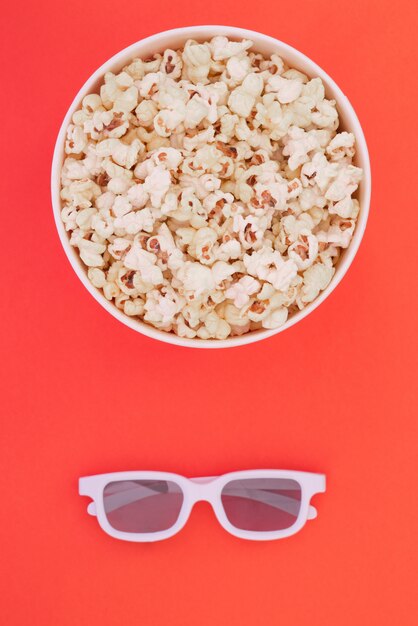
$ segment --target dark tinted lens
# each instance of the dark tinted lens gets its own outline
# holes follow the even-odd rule
[[[107,518],[110,524],[114,529],[125,532],[138,533],[149,533],[162,531],[172,527],[178,519],[183,501],[183,494],[181,489],[175,482],[164,480],[124,480],[110,483],[104,488],[104,507]]]
[[[226,484],[221,493],[222,503],[227,517],[231,524],[237,528],[250,531],[272,531],[286,529],[293,525],[297,518],[301,507],[301,487],[295,480],[278,478],[255,478],[249,479],[234,480]]]

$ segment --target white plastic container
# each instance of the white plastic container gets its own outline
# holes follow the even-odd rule
[[[365,138],[357,116],[348,99],[332,79],[317,65],[303,54],[285,43],[260,33],[229,26],[193,26],[166,31],[146,38],[126,48],[115,55],[94,72],[79,91],[66,114],[59,132],[54,152],[51,177],[52,204],[57,228],[64,250],[74,270],[88,291],[110,314],[132,329],[155,339],[182,346],[205,348],[222,348],[244,345],[269,337],[285,330],[303,319],[322,303],[336,287],[346,273],[356,254],[365,230],[369,210],[371,187],[371,178],[369,157]],[[204,41],[218,35],[223,35],[234,40],[246,38],[254,41],[254,50],[268,56],[275,53],[281,56],[290,66],[300,70],[311,77],[320,77],[324,83],[327,97],[336,100],[340,119],[340,129],[352,132],[356,138],[356,151],[355,164],[364,169],[364,177],[359,187],[357,196],[360,204],[360,212],[352,240],[347,250],[342,255],[337,265],[335,274],[327,288],[311,303],[295,314],[280,328],[269,330],[262,329],[241,336],[218,340],[187,339],[155,328],[141,321],[126,315],[104,297],[101,291],[93,286],[88,279],[86,269],[79,257],[77,249],[69,244],[69,237],[61,220],[60,173],[63,161],[66,131],[74,111],[78,109],[84,96],[92,92],[97,92],[106,72],[118,72],[133,58],[137,56],[147,58],[167,48],[178,49],[189,39]]]

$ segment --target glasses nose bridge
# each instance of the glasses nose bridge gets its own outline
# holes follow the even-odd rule
[[[193,503],[204,501],[212,503],[216,497],[217,493],[217,489],[214,483],[215,477],[205,477],[203,478],[196,478],[190,479],[190,490],[191,496]]]

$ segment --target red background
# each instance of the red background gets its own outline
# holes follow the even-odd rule
[[[2,149],[1,153],[2,345],[2,410],[0,470],[2,482],[0,623],[9,626],[242,626],[288,624],[299,626],[414,626],[417,622],[417,476],[416,323],[417,291],[416,266],[417,197],[416,148],[416,10],[414,1],[364,0],[279,3],[266,1],[168,2],[32,0],[23,4],[10,2],[2,8]],[[340,286],[319,309],[295,327],[265,342],[231,350],[197,351],[157,343],[126,328],[101,309],[77,279],[63,253],[53,224],[49,188],[51,158],[58,127],[75,93],[95,68],[124,46],[159,30],[197,23],[224,23],[260,30],[296,46],[325,68],[350,98],[362,122],[371,154],[374,187],[369,225],[356,260]],[[76,495],[79,475],[130,469],[162,469],[190,475],[205,475],[252,467],[304,469],[328,474],[328,492],[314,498],[320,515],[297,535],[284,541],[261,543],[239,541],[221,530],[207,504],[197,505],[185,529],[171,540],[151,545],[123,543],[106,536],[86,513],[87,500]]]

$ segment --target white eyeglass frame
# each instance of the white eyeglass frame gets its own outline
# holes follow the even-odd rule
[[[326,478],[324,474],[287,470],[269,470],[257,469],[231,472],[220,476],[211,477],[188,478],[174,473],[157,471],[128,471],[88,476],[79,478],[79,495],[88,496],[94,500],[86,507],[89,514],[97,517],[100,526],[106,533],[115,538],[135,542],[151,542],[166,539],[178,533],[185,525],[196,502],[205,501],[210,503],[218,521],[225,530],[236,537],[252,540],[271,540],[285,538],[298,532],[308,520],[316,518],[317,514],[316,508],[309,504],[314,494],[326,492]],[[275,531],[252,531],[236,528],[227,518],[221,499],[221,493],[226,484],[234,480],[250,479],[252,478],[283,478],[297,481],[301,488],[301,503],[297,518],[289,528]],[[106,515],[104,505],[104,489],[109,483],[126,480],[149,480],[170,480],[180,487],[183,493],[183,502],[177,520],[173,526],[162,531],[147,533],[135,533],[120,531],[112,527]]]

